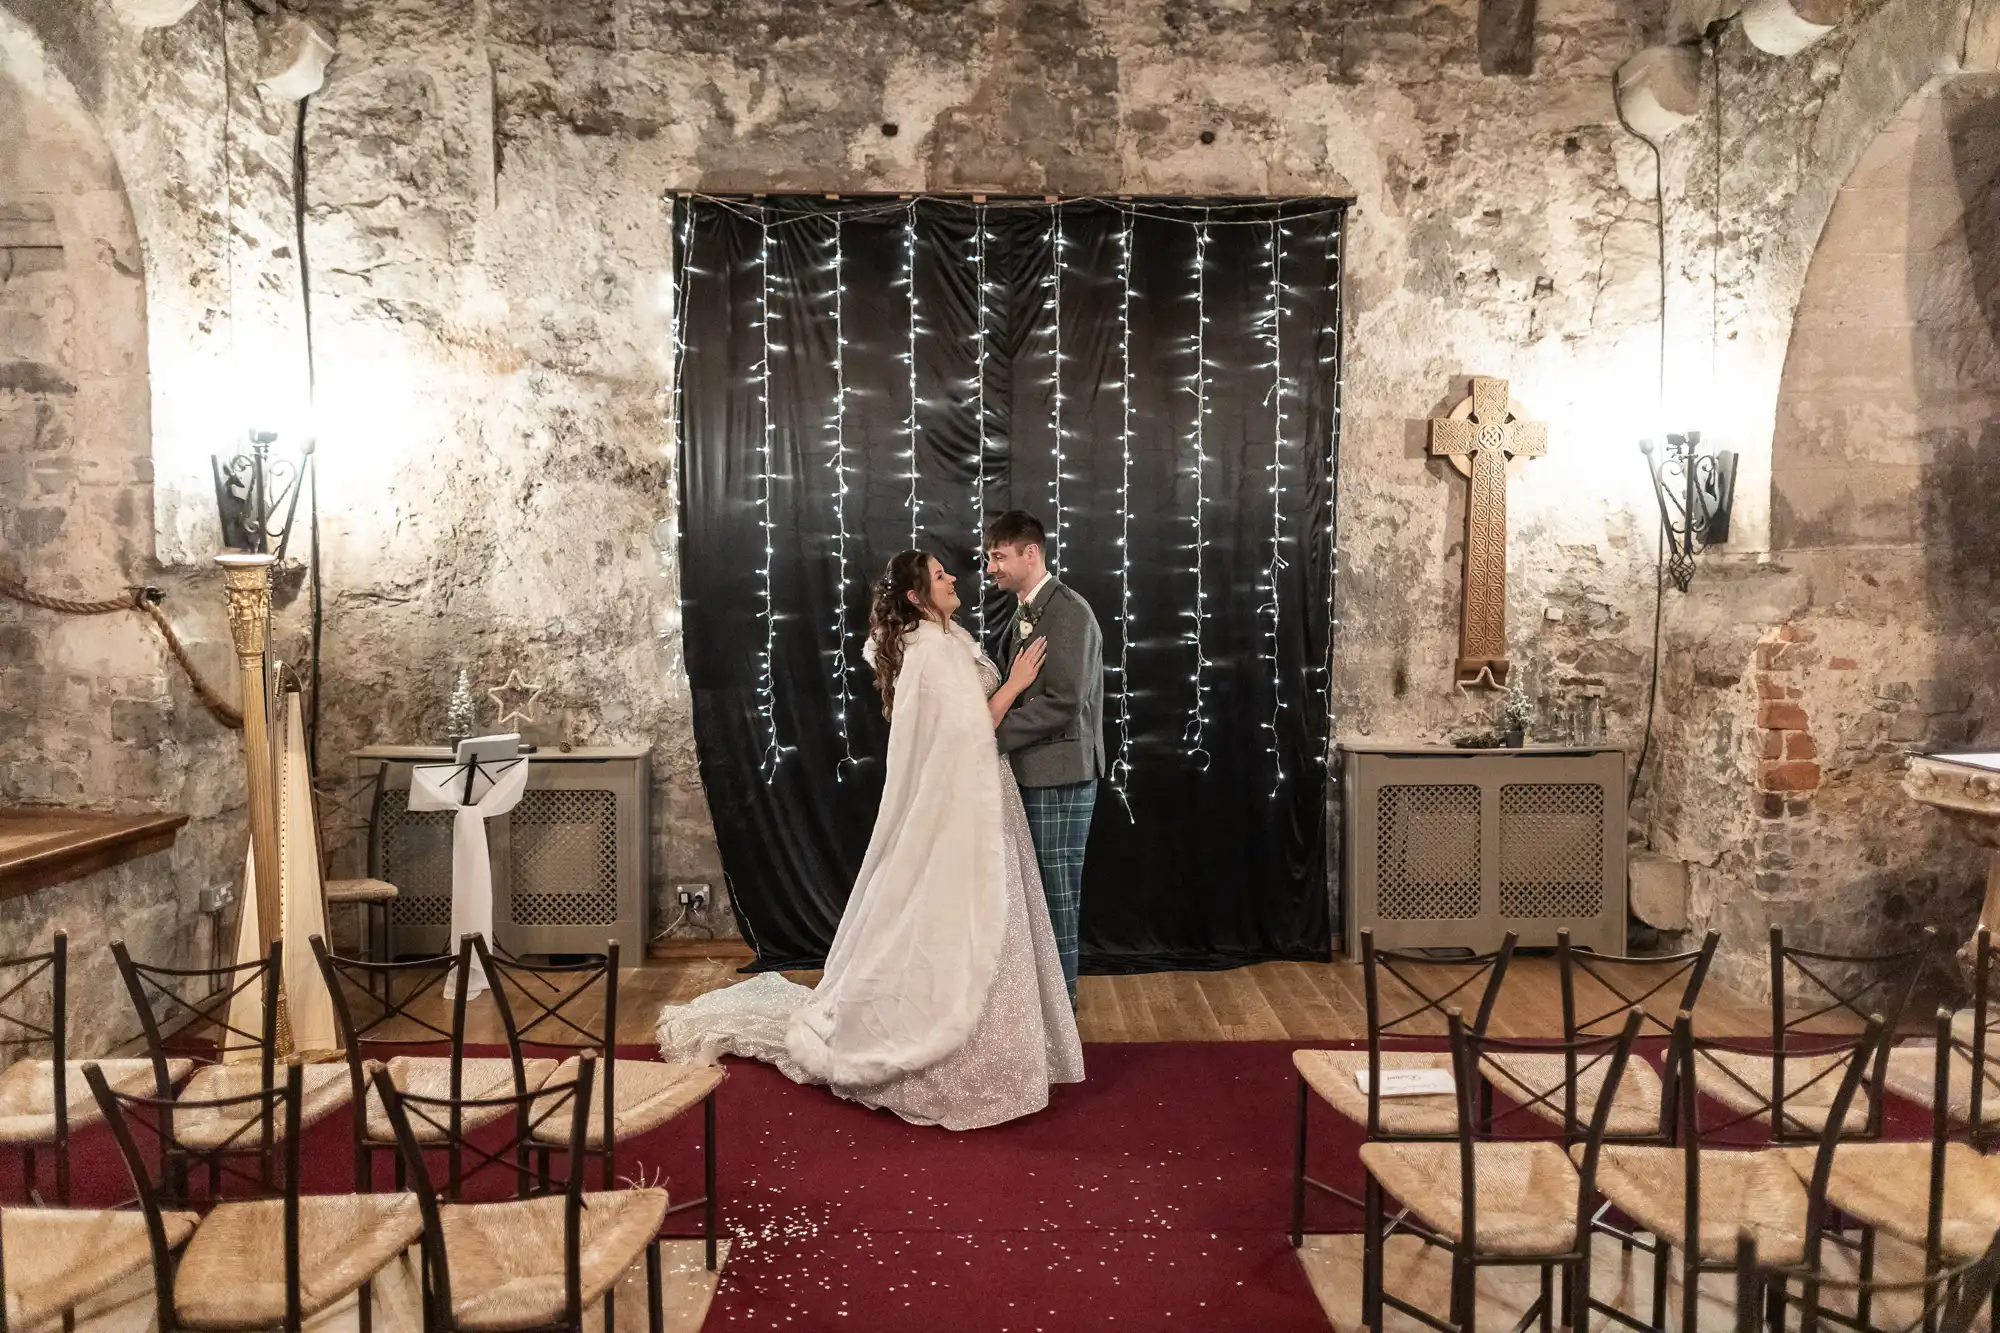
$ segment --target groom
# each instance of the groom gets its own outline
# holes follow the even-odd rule
[[[1056,579],[1047,567],[1044,525],[1027,513],[1013,509],[995,518],[986,529],[988,570],[994,583],[1016,596],[1019,609],[1005,636],[1001,653],[1009,669],[1019,652],[1038,638],[1047,641],[1046,657],[1039,675],[999,724],[995,738],[1000,752],[1008,756],[1021,791],[1072,1007],[1076,998],[1081,875],[1099,778],[1104,774],[1102,636],[1097,622],[1086,600]]]

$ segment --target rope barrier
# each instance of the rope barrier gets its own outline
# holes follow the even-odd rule
[[[63,614],[84,616],[106,614],[122,611],[137,611],[147,616],[159,629],[169,653],[187,676],[198,698],[219,723],[231,729],[242,729],[242,713],[204,679],[159,606],[165,594],[155,587],[135,587],[124,598],[89,601],[59,598],[36,592],[15,581],[0,578],[0,595],[20,603]]]

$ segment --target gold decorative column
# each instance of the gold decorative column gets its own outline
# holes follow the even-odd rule
[[[268,729],[266,654],[270,613],[272,555],[231,552],[214,557],[225,574],[228,618],[237,656],[243,718],[242,741],[247,773],[248,804],[258,921],[263,954],[281,937],[283,926],[275,770]],[[281,995],[279,1033],[280,1053],[288,1053],[285,1028]]]

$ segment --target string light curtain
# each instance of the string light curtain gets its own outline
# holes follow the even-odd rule
[[[1333,931],[1326,837],[1329,652],[1337,559],[1333,528],[1339,435],[1341,201],[1239,201],[695,198],[676,199],[675,329],[685,643],[699,759],[739,922],[766,969],[820,963],[865,851],[881,789],[887,728],[862,652],[872,578],[913,539],[959,577],[961,622],[997,647],[1015,607],[984,579],[978,537],[984,517],[1015,506],[1035,512],[1049,529],[1056,572],[1092,603],[1104,632],[1107,760],[1084,879],[1082,942],[1086,970],[1133,971],[1328,957]]]

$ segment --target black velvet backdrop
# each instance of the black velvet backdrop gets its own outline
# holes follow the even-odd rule
[[[1329,957],[1331,936],[1325,829],[1325,707],[1338,407],[1340,204],[1326,199],[1257,204],[1073,201],[1061,205],[1062,478],[1060,538],[1052,537],[1051,563],[1092,604],[1105,634],[1107,749],[1129,763],[1119,791],[1102,787],[1086,865],[1081,928],[1085,970],[1131,971]],[[984,503],[989,514],[1021,506],[1056,529],[1052,207],[1048,204],[771,199],[676,204],[681,515],[685,642],[700,760],[738,918],[763,967],[817,965],[829,944],[868,841],[881,787],[886,728],[861,650],[871,581],[912,536],[907,228],[914,217],[917,311],[916,541],[959,575],[965,625],[979,629],[976,217],[986,226]],[[1190,751],[1195,685],[1195,339],[1198,306],[1205,310],[1207,381],[1201,490],[1205,757]],[[1276,466],[1271,327],[1273,220],[1283,279],[1284,432]],[[844,368],[846,495],[836,472],[836,362]],[[987,585],[984,619],[996,643],[1013,599]],[[1270,587],[1275,476],[1280,480],[1275,612]],[[835,342],[835,226],[840,253],[842,347]],[[1194,259],[1204,218],[1206,267],[1198,302]],[[1121,701],[1121,651],[1129,668],[1130,697]],[[1129,285],[1120,257],[1129,221]]]

